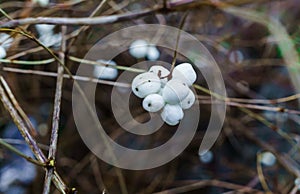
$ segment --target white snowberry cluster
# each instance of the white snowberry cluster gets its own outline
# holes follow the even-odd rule
[[[55,25],[45,24],[38,24],[34,26],[36,28],[39,35],[39,39],[45,46],[50,47],[52,46],[57,48],[60,47],[61,43],[62,37],[61,33],[59,33],[55,34],[54,31]]]
[[[0,59],[2,59],[6,57],[8,48],[10,47],[14,39],[9,35],[5,33],[0,33]]]
[[[157,112],[161,110],[161,118],[169,125],[173,126],[178,124],[184,116],[183,110],[188,109],[194,104],[195,100],[195,96],[193,92],[189,87],[196,81],[197,76],[191,64],[187,63],[183,63],[178,65],[174,68],[172,72],[171,78],[169,81],[169,76],[170,72],[165,68],[161,66],[152,66],[149,71],[138,75],[133,79],[132,86],[132,90],[135,95],[140,98],[144,98],[143,103],[143,107],[146,111],[151,112]]]

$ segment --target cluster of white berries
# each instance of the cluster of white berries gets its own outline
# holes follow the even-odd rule
[[[152,61],[156,61],[160,56],[159,50],[153,45],[148,43],[147,41],[139,39],[140,40],[136,40],[130,44],[129,53],[134,57],[140,59],[138,58],[143,58],[147,57],[148,60]]]
[[[55,34],[53,30],[54,30],[55,26],[56,25],[42,24],[37,24],[35,26],[39,35],[39,39],[41,42],[43,44],[48,47],[52,47],[51,46],[58,48],[56,47],[60,47],[61,43],[62,37],[61,33],[59,33]]]
[[[183,110],[188,109],[194,104],[195,100],[195,96],[193,92],[189,87],[196,81],[197,76],[191,64],[187,63],[183,63],[176,66],[173,70],[171,75],[171,79],[169,81],[170,74],[169,70],[161,66],[152,66],[149,71],[138,75],[133,79],[132,86],[132,90],[135,95],[140,98],[144,98],[143,103],[143,107],[146,111],[151,112],[157,112],[161,110],[161,118],[168,124],[172,126],[177,125],[181,121],[184,116]]]
[[[1,33],[0,36],[0,59],[2,59],[6,57],[8,48],[10,47],[14,39],[9,35],[5,33]]]

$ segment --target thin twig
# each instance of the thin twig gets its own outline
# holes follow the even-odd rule
[[[90,18],[90,17],[78,18],[74,18],[52,17],[42,17],[32,18],[16,19],[11,21],[5,22],[1,22],[0,24],[0,28],[4,28],[4,27],[8,28],[29,24],[37,24],[42,23],[47,24],[68,25],[91,25],[108,24],[129,20],[135,19],[141,17],[157,12],[163,9],[159,8],[152,8],[154,9],[149,9],[134,13],[128,13],[116,15],[106,16],[102,16]]]
[[[82,76],[73,75],[72,77],[68,74],[64,74],[63,76],[64,78],[73,80],[90,82],[108,85],[119,87],[123,87],[128,88],[130,87],[130,84],[126,83],[103,80],[95,78]],[[49,72],[36,70],[32,70],[15,68],[7,67],[3,67],[3,69],[2,70],[7,72],[18,73],[27,74],[44,76],[53,77],[57,77],[57,73],[53,72]]]
[[[18,128],[21,134],[31,149],[33,153],[40,163],[46,164],[47,160],[45,156],[41,150],[38,146],[35,140],[31,135],[27,126],[22,119],[13,104],[9,99],[9,98],[6,93],[8,92],[5,89],[1,83],[0,86],[0,98],[5,108],[10,114],[14,122]],[[70,190],[66,185],[58,174],[59,173],[55,172],[55,176],[53,177],[53,181],[56,186],[60,191],[61,193],[65,194],[69,192]],[[1,75],[0,78],[4,78]]]
[[[6,142],[4,139],[0,138],[0,144],[9,150],[13,152],[23,158],[27,160],[27,161],[39,166],[44,167],[45,167],[45,164],[42,163],[24,154],[13,146]]]
[[[262,154],[260,153],[258,153],[257,156],[256,165],[259,179],[261,184],[263,188],[266,192],[268,194],[272,193],[270,189],[269,188],[264,176],[262,167],[261,162],[262,158]]]
[[[51,180],[53,176],[55,165],[55,161],[57,149],[58,135],[59,124],[60,112],[61,103],[62,91],[63,79],[64,71],[64,67],[58,63],[57,72],[57,78],[55,95],[54,104],[54,108],[52,120],[52,128],[51,135],[49,152],[48,157],[48,161],[52,161],[51,164],[53,164],[46,172],[43,194],[47,194],[50,192]],[[66,42],[65,38],[66,30],[66,26],[62,26],[62,35],[61,52],[59,53],[60,57],[60,59],[64,64],[65,60]]]
[[[229,189],[238,190],[249,191],[247,192],[264,193],[260,191],[249,187],[240,185],[232,183],[222,181],[218,180],[203,180],[189,185],[179,187],[163,191],[155,193],[156,194],[169,194],[186,193],[190,191],[196,190],[202,188],[212,186]]]

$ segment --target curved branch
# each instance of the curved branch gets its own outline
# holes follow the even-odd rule
[[[134,13],[128,13],[115,15],[107,16],[102,16],[90,18],[91,17],[75,18],[53,17],[46,17],[28,18],[12,20],[7,22],[0,22],[0,27],[3,28],[7,28],[30,24],[37,24],[42,23],[47,24],[68,25],[90,25],[109,24],[114,23],[122,21],[134,19],[148,15],[157,12],[162,12],[164,8],[155,8],[153,9],[149,9]]]

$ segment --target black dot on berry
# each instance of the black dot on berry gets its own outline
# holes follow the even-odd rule
[[[188,101],[188,104],[190,104],[190,101]]]
[[[134,89],[138,92],[140,90],[137,88]]]
[[[153,105],[150,103],[148,103],[148,107],[151,107]]]
[[[151,82],[151,80],[148,80],[148,82]]]

